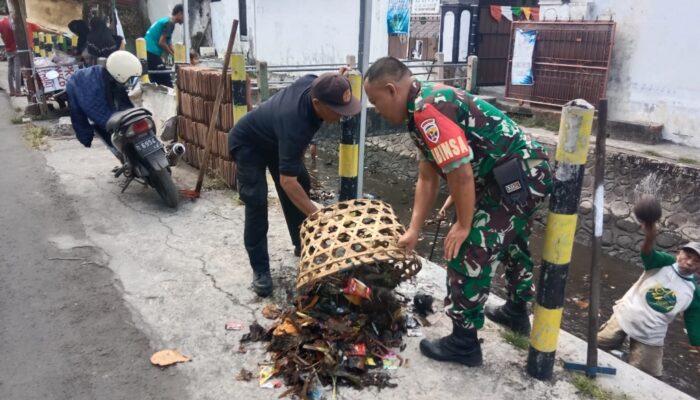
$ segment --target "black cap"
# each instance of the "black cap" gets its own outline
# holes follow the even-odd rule
[[[361,102],[353,96],[350,83],[348,79],[338,73],[325,73],[316,78],[313,82],[311,88],[311,95],[339,114],[346,117],[353,116],[359,113],[361,109]]]

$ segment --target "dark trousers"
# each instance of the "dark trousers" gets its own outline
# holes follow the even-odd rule
[[[164,63],[162,57],[153,53],[147,52],[147,63],[149,71],[158,70],[167,70],[168,68]],[[156,74],[149,74],[149,79],[151,83],[156,83],[160,85],[171,87],[173,87],[171,77],[169,73],[158,73]]]
[[[264,273],[269,271],[269,259],[267,243],[268,221],[268,210],[266,169],[269,169],[275,185],[283,211],[292,243],[296,247],[300,247],[300,227],[305,218],[304,214],[294,205],[280,185],[279,162],[276,152],[269,154],[252,147],[243,145],[238,147],[232,151],[232,158],[236,161],[237,175],[237,187],[240,199],[245,205],[244,243],[248,254],[251,266],[255,272]],[[297,179],[308,195],[310,189],[310,178],[307,170],[303,168]]]

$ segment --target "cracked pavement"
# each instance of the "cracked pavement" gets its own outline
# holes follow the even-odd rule
[[[224,399],[266,399],[279,396],[285,389],[260,389],[256,380],[242,383],[234,379],[243,366],[255,373],[266,358],[263,343],[246,344],[247,353],[238,353],[239,341],[253,320],[269,327],[273,322],[262,317],[261,309],[268,301],[284,304],[292,298],[297,264],[279,206],[270,207],[270,259],[275,291],[271,300],[261,300],[250,291],[252,275],[243,245],[243,208],[232,191],[207,191],[195,202],[183,199],[178,211],[165,208],[153,189],[134,184],[121,194],[120,179],[115,179],[110,172],[116,161],[100,142],[90,149],[83,148],[77,141],[50,139],[48,150],[32,153],[35,158],[45,157],[48,175],[55,178],[53,184],[63,195],[52,205],[62,213],[44,240],[62,256],[79,260],[57,260],[57,263],[74,263],[110,274],[113,278],[99,284],[118,293],[111,306],[126,309],[128,325],[147,341],[147,345],[131,350],[133,362],[112,365],[115,370],[147,378],[147,382],[135,388],[140,395],[120,397],[118,386],[91,398]],[[481,334],[484,339],[485,367],[474,369],[426,360],[418,352],[419,338],[406,338],[407,347],[401,355],[410,361],[404,367],[392,372],[397,389],[358,391],[344,387],[339,390],[339,399],[374,399],[378,398],[433,399],[464,397],[466,390],[471,397],[485,396],[501,399],[544,399],[577,398],[576,391],[558,366],[554,383],[528,379],[523,370],[527,353],[505,343],[494,325],[488,324]],[[410,297],[418,290],[430,292],[439,300],[444,294],[444,271],[434,264],[426,264],[416,281],[400,286],[400,292]],[[647,376],[631,368],[620,370],[617,381],[608,380],[607,385],[619,392],[622,383],[627,394],[644,393]],[[173,348],[192,358],[191,362],[161,370],[147,364],[151,353],[161,348]],[[573,358],[585,355],[585,349],[577,339],[562,332],[560,354]],[[451,323],[439,312],[430,317],[433,326],[422,330],[426,336],[433,337],[447,333]],[[193,187],[196,179],[195,170],[183,165],[174,169],[176,184],[181,188]],[[109,354],[122,347],[133,347],[130,338],[116,337]],[[246,328],[242,331],[225,331],[224,326],[228,320],[241,320]],[[601,354],[601,360],[621,368],[623,364],[608,355]],[[664,398],[687,398],[669,388]],[[78,398],[48,395],[42,398]],[[84,317],[88,323],[94,320],[89,314]],[[0,398],[4,387],[0,376]],[[75,223],[80,229],[67,229]],[[48,285],[46,291],[57,290]]]

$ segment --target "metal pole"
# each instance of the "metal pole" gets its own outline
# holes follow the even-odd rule
[[[572,252],[577,220],[577,214],[586,161],[594,111],[594,107],[581,98],[568,103],[562,108],[562,112],[558,143],[555,156],[557,164],[553,179],[553,188],[550,200],[542,257],[542,265],[535,306],[533,327],[530,338],[530,345],[527,363],[527,373],[538,380],[551,379],[562,318],[566,280]]]
[[[363,77],[369,67],[372,7],[372,0],[362,0],[360,12],[360,30],[358,56],[359,60],[359,70]],[[361,105],[359,133],[358,181],[357,184],[357,197],[362,199],[363,195],[364,160],[367,123],[367,96],[362,94],[362,86],[361,84],[360,94]]]
[[[257,68],[258,76],[257,78],[258,82],[259,94],[261,103],[265,101],[270,97],[269,88],[268,65],[266,61],[257,61]]]
[[[185,62],[190,64],[190,57],[189,52],[191,48],[190,28],[189,25],[190,21],[189,12],[189,0],[183,0],[183,14],[184,18],[183,25],[183,31],[184,41],[183,39],[185,50]]]
[[[607,106],[607,99],[600,99],[598,109],[598,129],[596,137],[595,159],[594,206],[594,232],[592,236],[592,247],[590,293],[587,362],[586,376],[595,378],[598,364],[597,353],[597,335],[599,323],[599,318],[598,314],[600,302],[600,270],[601,242],[603,230],[604,202],[604,179],[605,169]]]

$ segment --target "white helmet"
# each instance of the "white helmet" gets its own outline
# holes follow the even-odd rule
[[[135,76],[140,76],[142,73],[142,66],[137,57],[127,51],[120,50],[112,53],[107,59],[106,64],[106,68],[110,75],[118,82],[123,84],[131,78]]]

